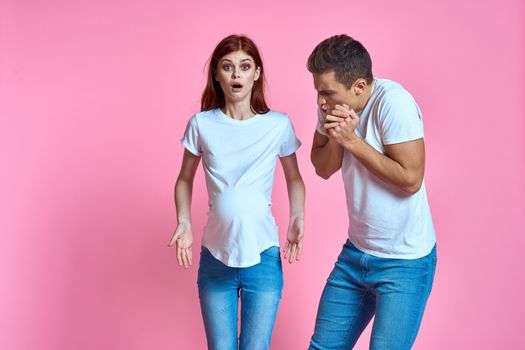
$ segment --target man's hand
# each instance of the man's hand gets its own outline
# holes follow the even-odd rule
[[[347,147],[358,138],[355,134],[355,130],[359,122],[359,118],[353,109],[349,109],[348,105],[342,104],[344,105],[335,105],[335,107],[325,118],[325,124],[323,125],[329,136],[342,146]]]

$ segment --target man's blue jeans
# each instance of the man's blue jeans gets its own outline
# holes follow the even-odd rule
[[[364,253],[347,240],[329,277],[320,301],[314,333],[310,343],[310,350],[346,350],[352,348],[371,319],[375,315],[370,344],[370,350],[401,350],[410,349],[415,340],[432,286],[436,263],[436,247],[427,256],[414,260],[380,258]]]
[[[209,349],[218,350],[250,350],[269,349],[272,332],[283,287],[283,279],[280,252],[278,247],[271,247],[261,253],[261,262],[256,265],[245,268],[235,268],[229,267],[213,257],[207,248],[202,247],[198,277],[199,296]],[[238,304],[239,296],[241,303],[241,317],[240,336],[238,342]]]

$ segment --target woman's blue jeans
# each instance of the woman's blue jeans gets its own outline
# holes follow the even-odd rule
[[[251,267],[241,268],[228,267],[212,256],[208,249],[202,247],[198,278],[199,296],[209,350],[248,350],[269,349],[272,332],[283,287],[283,279],[280,252],[278,247],[272,247],[262,252],[260,263]],[[238,338],[238,303],[240,297],[241,309],[240,335]]]
[[[426,303],[432,287],[436,263],[436,247],[427,256],[414,260],[380,258],[365,253],[359,250],[351,243],[347,241],[329,277],[321,298],[317,316],[314,334],[310,343],[310,350],[346,350],[352,348],[371,319],[375,315],[370,344],[370,350],[401,350],[410,349],[415,340],[422,318]]]

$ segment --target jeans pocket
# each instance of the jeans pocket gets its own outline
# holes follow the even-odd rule
[[[201,257],[211,256],[211,252],[206,247],[202,246],[201,248],[201,252],[200,253]]]
[[[270,257],[274,259],[280,259],[280,251],[279,247],[274,246],[267,249],[262,252],[261,255],[264,255]]]

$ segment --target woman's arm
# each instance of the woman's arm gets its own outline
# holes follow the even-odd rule
[[[289,260],[290,263],[300,259],[302,248],[302,242],[304,235],[304,216],[305,194],[305,186],[299,170],[295,153],[291,155],[280,158],[286,180],[290,207],[290,221],[287,236],[287,242],[284,251],[284,258]]]
[[[192,253],[191,249],[193,241],[191,223],[191,206],[193,183],[196,171],[200,161],[200,157],[194,155],[185,148],[180,172],[175,185],[175,201],[177,213],[178,225],[168,245],[171,246],[176,243],[177,249],[177,258],[179,265],[188,268],[192,262]]]

